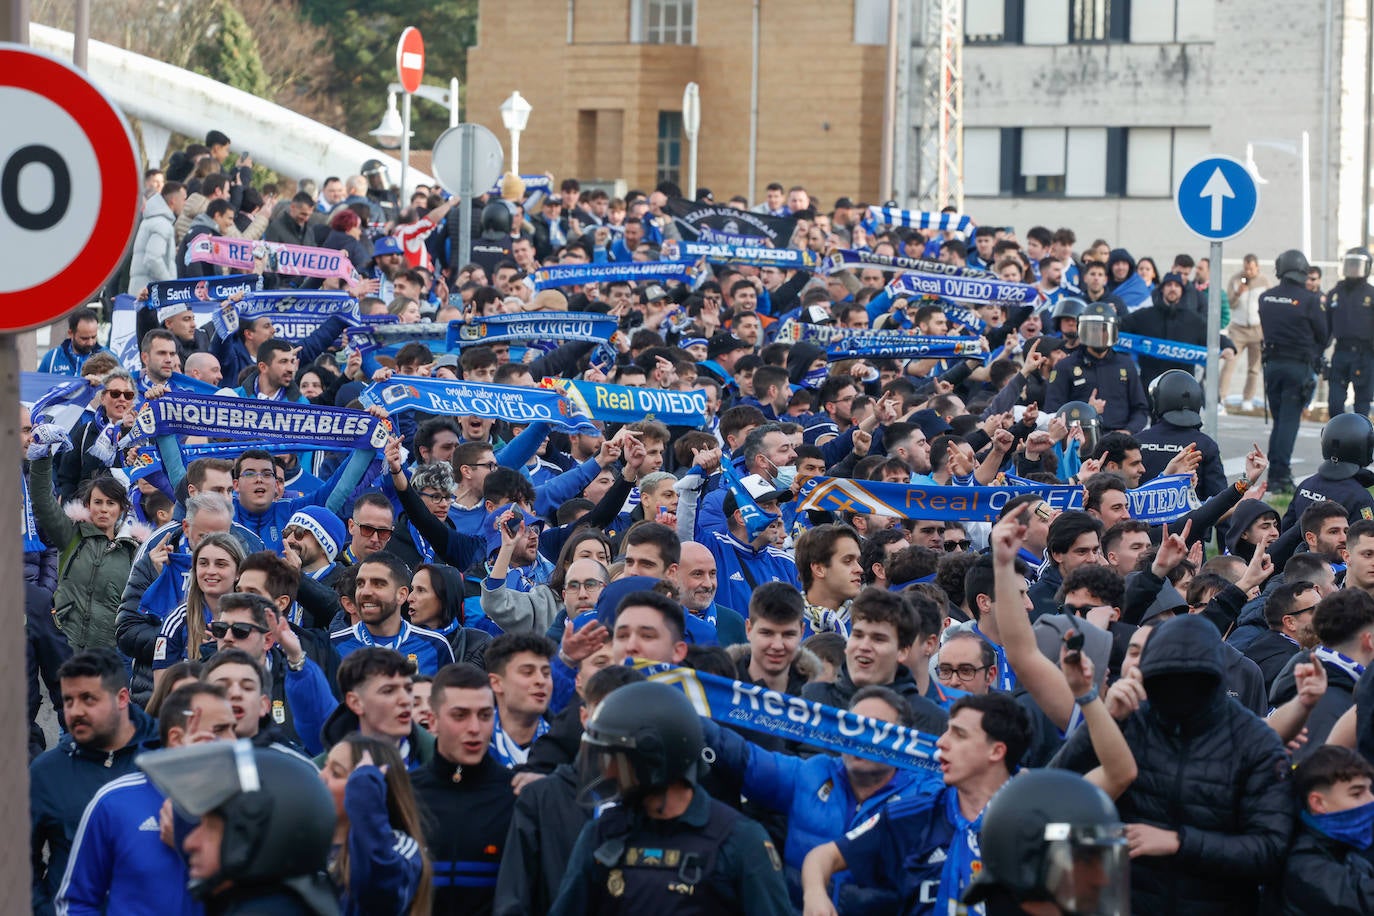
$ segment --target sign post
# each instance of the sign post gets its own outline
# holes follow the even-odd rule
[[[411,127],[411,97],[419,88],[423,79],[425,60],[424,44],[420,31],[414,27],[407,27],[402,33],[397,45],[397,65],[398,79],[404,90],[402,108],[401,166],[399,199],[403,209],[407,196],[406,184],[409,162]]]
[[[689,143],[688,166],[688,181],[683,195],[690,200],[696,200],[697,178],[697,146],[700,124],[700,105],[698,84],[690,81],[684,89],[682,105],[683,128]]]
[[[133,234],[140,207],[141,170],[128,124],[115,106],[89,79],[69,64],[20,44],[0,43],[0,107],[9,117],[7,130],[0,142],[0,248],[6,252],[5,269],[0,275],[0,411],[0,434],[11,444],[18,441],[20,369],[16,333],[48,324],[88,301],[118,266]],[[19,672],[23,670],[21,640],[9,640],[0,657],[0,768],[9,784],[0,808],[0,827],[12,833],[27,829],[27,779],[23,697]],[[20,470],[18,461],[0,462],[0,519],[12,519],[0,526],[0,576],[11,602],[22,601]],[[11,856],[0,869],[10,887],[23,886]],[[8,17],[0,25],[0,34],[21,38],[25,36]],[[0,3],[0,14],[12,13],[7,4]]]
[[[475,124],[460,124],[445,131],[435,142],[432,153],[432,171],[443,187],[459,197],[459,240],[457,260],[460,267],[468,263],[471,249],[472,199],[490,188],[501,175],[505,155],[498,138],[488,128]]]
[[[1195,234],[1211,242],[1209,265],[1210,273],[1208,289],[1204,431],[1215,440],[1218,434],[1221,290],[1222,286],[1222,242],[1243,232],[1254,218],[1258,203],[1258,189],[1252,175],[1239,160],[1225,156],[1212,156],[1198,162],[1188,169],[1179,184],[1175,199],[1177,210],[1186,227]]]

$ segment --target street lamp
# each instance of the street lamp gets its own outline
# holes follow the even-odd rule
[[[517,89],[499,106],[503,122],[511,137],[511,156],[510,169],[513,174],[519,175],[519,136],[526,127],[533,107],[521,95]]]
[[[1310,259],[1312,238],[1310,148],[1309,132],[1302,131],[1299,143],[1283,140],[1272,140],[1266,139],[1247,141],[1244,166],[1258,184],[1268,184],[1267,180],[1260,176],[1254,156],[1254,147],[1261,147],[1275,150],[1299,158],[1301,173],[1301,224],[1302,230],[1301,250]]]
[[[397,107],[397,95],[394,91],[389,93],[388,98],[387,108],[378,127],[368,133],[375,138],[378,145],[384,149],[396,149],[400,147],[404,126]]]

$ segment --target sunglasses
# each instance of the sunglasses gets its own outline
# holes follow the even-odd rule
[[[246,640],[254,633],[264,634],[269,632],[268,628],[254,623],[240,622],[230,623],[216,620],[209,625],[210,630],[215,638],[220,639],[231,633],[236,640]]]
[[[131,390],[105,389],[105,394],[114,398],[133,401],[137,394]]]
[[[379,527],[361,523],[355,523],[360,534],[366,538],[375,538],[383,542],[388,542],[391,538],[395,528],[388,527]]]
[[[971,539],[961,539],[959,540],[948,540],[944,541],[944,549],[946,552],[967,551],[971,546]]]

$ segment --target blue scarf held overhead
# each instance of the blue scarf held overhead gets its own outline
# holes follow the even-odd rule
[[[1040,292],[1035,286],[989,278],[955,277],[922,273],[904,273],[889,284],[886,291],[893,297],[930,296],[965,302],[1030,304],[1039,300]]]
[[[580,432],[596,429],[589,419],[577,414],[566,397],[555,391],[547,389],[408,376],[393,376],[390,380],[369,384],[358,396],[365,406],[383,406],[391,414],[414,410],[442,416],[474,416],[501,420],[521,425],[539,421],[549,422],[556,428],[569,432]]]
[[[867,216],[876,224],[921,229],[934,229],[942,231],[951,231],[966,235],[973,225],[972,218],[964,214],[926,211],[915,211],[892,207],[868,206]]]
[[[532,275],[537,290],[590,283],[603,283],[617,281],[628,281],[632,282],[677,280],[684,283],[689,281],[688,264],[674,261],[659,261],[655,262],[629,262],[606,264],[571,264],[551,266],[538,269]]]
[[[832,254],[823,262],[823,272],[828,274],[847,269],[868,268],[890,273],[895,272],[916,271],[947,276],[993,280],[997,277],[989,271],[976,268],[953,265],[925,258],[915,258],[898,255],[884,255],[862,250],[842,249]]]
[[[562,393],[570,402],[574,411],[594,419],[608,422],[625,423],[648,419],[658,420],[669,426],[684,426],[699,428],[706,423],[707,397],[703,390],[688,392],[593,383],[588,381],[549,378],[540,385]]]
[[[972,521],[995,522],[1006,504],[1018,495],[1036,494],[1058,510],[1082,509],[1084,489],[1079,486],[1024,483],[1010,486],[928,486],[853,480],[848,478],[814,477],[803,488],[800,509],[882,515],[890,517],[939,521]],[[1184,474],[1158,478],[1128,493],[1133,518],[1152,524],[1174,521],[1191,511],[1188,495],[1191,478]]]
[[[826,355],[831,360],[859,358],[928,359],[980,359],[985,362],[988,358],[981,339],[976,337],[941,337],[914,335],[885,331],[859,332],[831,343],[827,348]]]
[[[249,295],[261,288],[262,277],[255,274],[237,274],[220,276],[151,282],[148,287],[149,296],[146,302],[147,307],[155,311],[169,305],[186,304],[189,309],[193,303],[212,303],[224,301],[236,294]]]
[[[696,241],[686,241],[678,243],[678,254],[685,260],[696,261],[703,258],[710,264],[730,264],[760,267],[776,267],[786,270],[816,270],[822,261],[814,252],[798,249],[766,247],[754,241],[744,243],[728,243]]]
[[[384,447],[390,432],[390,424],[362,411],[280,401],[267,401],[230,397],[170,393],[159,398],[145,402],[136,419],[134,430],[127,439],[129,444],[160,435],[191,435],[240,440],[249,439],[293,445],[305,444],[328,450],[377,449]]]
[[[1119,333],[1114,348],[1134,355],[1174,361],[1196,366],[1206,365],[1209,350],[1206,346],[1190,344],[1126,333]]]
[[[718,722],[798,742],[832,752],[851,755],[907,770],[939,775],[934,736],[890,722],[880,721],[752,684],[678,666],[638,659],[626,661],[654,680],[681,690],[700,714]]]
[[[456,320],[449,323],[446,341],[448,349],[452,351],[464,346],[487,345],[498,342],[520,342],[537,340],[599,342],[609,341],[618,328],[618,318],[597,313],[553,312],[532,312],[526,313],[491,316],[467,322]]]

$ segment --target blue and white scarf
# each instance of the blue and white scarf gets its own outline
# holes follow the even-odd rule
[[[690,392],[601,384],[578,380],[549,378],[542,381],[541,385],[560,392],[570,401],[575,412],[597,420],[618,423],[626,423],[649,419],[658,420],[669,426],[681,426],[699,428],[706,423],[707,397],[705,392],[699,390]]]
[[[905,273],[892,281],[886,289],[892,297],[930,296],[959,301],[987,303],[1004,303],[1025,304],[1034,303],[1040,296],[1039,290],[1033,285],[990,279],[942,276],[922,273]]]
[[[571,264],[551,266],[538,269],[532,275],[536,290],[591,283],[604,283],[616,281],[643,282],[647,281],[662,282],[673,280],[686,283],[690,280],[687,263],[673,261],[627,262],[605,264]]]
[[[133,432],[126,439],[128,444],[135,444],[142,439],[164,435],[191,435],[240,440],[249,439],[293,445],[307,444],[329,450],[378,449],[384,447],[390,432],[390,424],[362,411],[279,401],[261,401],[241,398],[171,393],[145,403],[139,412]]]
[[[672,665],[638,659],[628,662],[654,680],[679,689],[691,700],[698,713],[715,721],[798,742],[836,753],[849,754],[895,767],[938,774],[939,770],[935,757],[935,737],[895,723],[880,721],[752,684]]]
[[[383,406],[391,415],[414,410],[442,416],[474,416],[521,424],[543,421],[567,432],[582,432],[596,429],[589,419],[576,414],[567,398],[555,391],[548,389],[407,376],[369,384],[358,396],[365,406]]]
[[[761,267],[776,267],[787,270],[815,270],[820,266],[821,258],[812,251],[787,248],[773,248],[757,244],[756,239],[753,243],[734,244],[711,243],[699,241],[685,241],[678,244],[677,249],[681,258],[695,262],[703,258],[710,264],[731,264]]]
[[[188,309],[195,303],[221,302],[236,294],[249,295],[261,288],[262,277],[255,274],[239,274],[178,280],[156,281],[149,284],[146,306],[155,312],[170,305],[185,304]]]
[[[956,277],[983,279],[995,279],[995,275],[988,271],[976,268],[953,265],[931,259],[879,254],[864,250],[843,249],[836,252],[824,261],[824,273],[834,273],[840,270],[870,268],[885,272],[919,271],[925,273]]]
[[[1036,494],[1057,510],[1082,509],[1084,488],[1078,486],[1025,483],[1009,486],[929,486],[854,480],[847,478],[815,477],[803,486],[799,510],[807,509],[880,515],[908,519],[995,522],[1008,501],[1022,494]],[[1128,492],[1133,518],[1151,524],[1175,521],[1191,511],[1190,478],[1184,474],[1158,478]]]
[[[534,736],[529,746],[522,747],[509,737],[502,727],[498,710],[494,715],[494,726],[489,750],[493,758],[500,762],[503,767],[510,769],[527,763],[530,747],[549,730],[548,723],[541,717],[536,726]]]
[[[1114,348],[1136,355],[1174,361],[1196,366],[1206,366],[1209,351],[1206,346],[1183,343],[1133,334],[1119,333]]]
[[[874,331],[858,332],[829,344],[826,357],[831,360],[859,358],[928,359],[979,359],[986,362],[988,358],[981,339],[976,337],[943,337],[912,335],[897,332]]]
[[[276,335],[292,341],[306,337],[330,317],[341,316],[354,321],[358,316],[358,300],[346,292],[313,290],[273,290],[254,292],[235,304],[234,309],[227,314],[222,308],[212,318],[217,331],[224,339],[236,332],[244,321],[251,322],[262,317],[270,317],[275,327],[282,325],[293,325],[294,334],[280,332]],[[310,331],[302,335],[299,330],[309,327]]]
[[[571,312],[532,312],[526,313],[492,316],[467,322],[456,320],[449,323],[446,344],[450,351],[466,346],[483,345],[499,342],[520,342],[540,340],[558,341],[608,342],[618,329],[618,319],[604,314]]]
[[[870,206],[867,211],[869,218],[879,225],[900,226],[905,228],[930,229],[955,232],[966,235],[973,225],[971,217],[962,214],[941,212],[915,211],[892,207]]]
[[[726,460],[721,462],[720,472],[729,491],[734,497],[745,525],[750,542],[764,531],[770,525],[781,516],[765,512],[743,484],[731,461]]]
[[[27,553],[44,551],[46,547],[39,533],[29,491],[28,474],[20,474],[21,498],[21,534],[23,542],[23,552]]]

